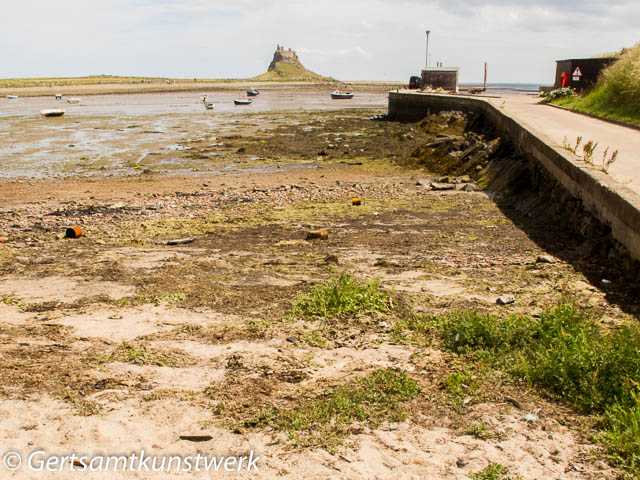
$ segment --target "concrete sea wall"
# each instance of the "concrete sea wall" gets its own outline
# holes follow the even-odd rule
[[[540,183],[554,181],[564,189],[574,204],[576,199],[583,209],[609,228],[613,239],[626,249],[632,259],[633,267],[626,262],[633,276],[637,278],[640,258],[640,196],[627,187],[615,181],[608,175],[572,158],[570,153],[559,147],[555,147],[539,133],[528,128],[485,99],[447,95],[442,95],[396,92],[389,92],[389,117],[401,119],[419,119],[427,115],[449,110],[457,110],[469,113],[479,113],[483,115],[486,122],[490,122],[500,136],[507,137],[512,143],[517,152],[530,162],[532,170],[542,169],[545,175],[534,175]],[[609,254],[611,256],[620,251],[620,245],[612,245]],[[541,191],[548,190],[542,186]]]

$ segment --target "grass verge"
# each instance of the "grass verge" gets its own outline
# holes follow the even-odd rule
[[[419,388],[416,381],[412,379],[403,371],[391,369],[373,371],[368,377],[360,377],[355,384],[339,386],[326,392],[318,398],[303,402],[289,410],[266,409],[254,419],[245,422],[245,426],[262,426],[269,425],[279,431],[286,432],[291,440],[296,444],[305,447],[322,447],[332,452],[348,434],[352,425],[357,422],[365,422],[374,428],[384,421],[397,422],[406,419],[406,412],[403,407],[403,403],[419,394]]]
[[[567,97],[553,101],[553,103],[566,107],[572,110],[640,126],[640,44],[638,44],[624,53],[618,60],[603,71],[596,87],[587,94],[579,97]]]

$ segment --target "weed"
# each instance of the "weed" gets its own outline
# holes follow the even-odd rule
[[[112,361],[120,361],[142,365],[169,366],[174,366],[174,362],[169,358],[161,354],[158,354],[148,351],[145,346],[137,346],[124,341],[123,340],[119,348],[119,349],[110,356],[102,359],[102,360],[107,362]]]
[[[397,422],[406,419],[406,413],[401,404],[417,395],[419,391],[416,381],[410,378],[405,372],[393,369],[375,370],[366,377],[358,378],[355,384],[343,385],[330,390],[317,399],[303,402],[291,410],[282,411],[272,408],[265,409],[252,420],[245,422],[245,426],[271,425],[276,429],[287,433],[290,439],[301,446],[312,447],[319,446],[333,450],[348,435],[350,426],[356,422],[366,422],[372,426],[377,426],[383,421]]]
[[[452,406],[457,408],[461,408],[466,404],[466,400],[477,391],[478,385],[475,377],[467,372],[458,372],[450,374],[444,379],[443,384],[445,390],[449,397],[449,400]]]
[[[396,344],[405,344],[428,345],[431,339],[430,334],[436,325],[434,317],[430,315],[413,314],[394,323],[390,333],[391,337]]]
[[[634,470],[640,457],[638,442],[640,428],[640,327],[630,325],[612,333],[603,331],[592,318],[572,305],[564,303],[542,313],[539,318],[512,316],[504,318],[467,312],[440,319],[441,338],[445,347],[456,352],[470,355],[508,371],[516,378],[525,378],[529,383],[542,386],[559,399],[585,411],[605,414],[604,430],[599,437],[618,458]],[[447,389],[459,394],[463,384],[462,378],[450,375],[446,384]]]
[[[502,465],[494,463],[489,463],[487,467],[480,471],[472,474],[471,478],[475,480],[510,480],[514,478],[509,475],[508,469]]]
[[[158,305],[162,304],[167,303],[171,304],[184,301],[187,297],[183,294],[177,293],[166,293],[168,294],[163,294],[150,297],[151,303]]]
[[[344,318],[353,317],[360,313],[376,311],[385,312],[391,308],[391,297],[380,288],[380,281],[370,281],[363,283],[356,281],[351,275],[342,273],[338,279],[320,284],[295,299],[289,313],[297,317],[310,318]]]
[[[609,158],[607,158],[608,148],[607,148],[603,154],[601,170],[606,173],[608,173],[608,172],[609,167],[617,160],[618,153],[618,149],[614,151]]]
[[[28,307],[27,304],[19,300],[9,296],[3,295],[4,296],[0,296],[0,303],[2,303],[10,306],[14,306],[22,310],[24,310]]]
[[[595,150],[597,147],[598,143],[593,141],[594,140],[589,140],[588,142],[583,145],[583,159],[586,163],[593,164],[593,154]]]
[[[488,429],[484,423],[481,422],[477,423],[473,423],[469,428],[466,433],[472,436],[477,439],[485,440],[489,439],[493,437],[493,433]]]

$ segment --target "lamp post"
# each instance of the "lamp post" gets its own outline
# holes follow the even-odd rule
[[[426,30],[426,65],[427,69],[429,65],[429,38],[430,30]]]

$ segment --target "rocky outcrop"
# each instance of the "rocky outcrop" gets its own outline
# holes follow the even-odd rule
[[[295,51],[289,49],[285,50],[282,46],[278,45],[268,69],[264,74],[254,77],[255,80],[269,81],[288,80],[331,80],[330,78],[324,77],[306,69],[299,59]]]

